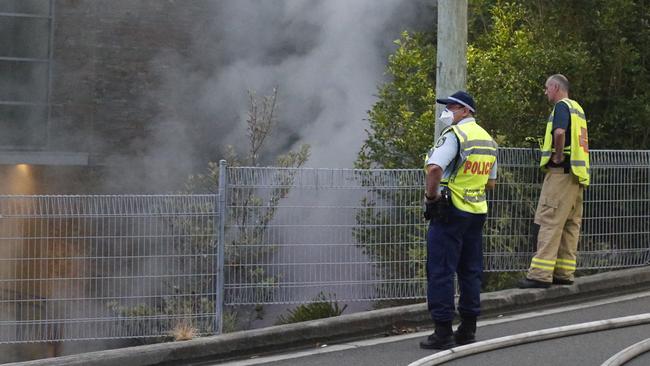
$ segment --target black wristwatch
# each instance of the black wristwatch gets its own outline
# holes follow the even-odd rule
[[[431,201],[435,201],[437,197],[433,196],[435,197],[432,197],[428,196],[426,192],[425,192],[424,196],[426,200]]]

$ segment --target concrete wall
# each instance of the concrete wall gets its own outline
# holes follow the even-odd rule
[[[160,111],[160,104],[165,102],[152,99],[160,81],[160,74],[155,71],[165,65],[153,65],[152,61],[167,50],[182,53],[190,46],[192,33],[206,11],[205,1],[155,0],[57,0],[56,5],[56,16],[54,46],[54,58],[55,62],[52,101],[54,105],[51,123],[51,147],[56,149],[72,145],[91,153],[95,162],[101,163],[108,156],[118,154],[136,154],[142,151],[152,121]]]
[[[55,0],[51,102],[52,108],[47,131],[37,129],[31,132],[40,136],[47,136],[47,140],[33,139],[38,146],[25,145],[23,149],[42,149],[46,151],[82,152],[90,154],[90,166],[32,166],[0,165],[0,194],[42,194],[55,193],[72,194],[112,192],[119,193],[136,191],[140,188],[119,182],[107,188],[105,182],[108,172],[120,169],[119,162],[143,153],[157,118],[165,108],[164,102],[156,98],[166,66],[162,54],[172,51],[176,54],[187,54],[193,34],[208,17],[209,1],[155,0]],[[83,343],[64,346],[60,343],[46,343],[11,345],[0,345],[0,363],[59,355],[123,345],[124,341],[119,342]],[[10,265],[3,269],[0,277],[8,278],[17,273],[24,277],[49,279],[60,275],[55,273],[22,273],[30,268],[49,268],[36,263],[21,266],[20,271]],[[45,285],[21,290],[20,296],[50,298],[57,290],[54,286]],[[2,305],[2,320],[25,320],[20,317],[37,310]],[[27,241],[15,244],[23,248],[20,253],[29,253],[37,258],[48,257],[37,253],[45,247]],[[66,258],[67,243],[51,243],[49,247],[55,249],[49,254]],[[0,249],[0,258],[21,257],[15,253],[7,253],[12,247],[5,245]],[[30,10],[16,0],[16,8],[2,11],[26,12]],[[0,296],[17,296],[6,289],[0,287]],[[45,4],[46,0],[30,0],[34,6]],[[21,40],[9,39],[4,43],[19,44]],[[20,151],[22,146],[15,146],[12,151]],[[0,36],[0,49],[4,44]]]
[[[72,187],[79,192],[131,191],[127,185],[133,182],[123,182],[128,187],[119,187],[120,182],[109,188],[99,184],[105,171],[132,157],[143,154],[155,125],[155,121],[165,108],[165,101],[156,98],[166,66],[163,55],[168,52],[178,55],[187,54],[194,32],[201,27],[202,22],[209,21],[209,0],[184,1],[180,0],[55,0],[51,104],[52,108],[46,139],[31,139],[38,142],[36,150],[90,153],[90,167],[69,168],[63,173],[59,167],[38,166],[33,168],[40,177],[48,176],[48,182],[36,182],[37,192],[1,188],[2,193],[71,193]],[[10,169],[0,167],[0,185],[10,179],[5,171]],[[40,127],[31,132],[42,136],[46,133]],[[24,145],[28,150],[34,147]],[[11,149],[22,150],[20,146]]]

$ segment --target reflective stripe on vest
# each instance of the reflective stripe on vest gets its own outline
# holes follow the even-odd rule
[[[457,168],[449,178],[443,180],[442,184],[448,186],[452,193],[452,202],[455,207],[466,212],[478,214],[487,213],[487,204],[485,192],[485,186],[489,178],[490,171],[496,160],[497,154],[497,145],[488,133],[474,121],[458,125],[453,125],[449,128],[454,132],[458,139],[459,145],[459,162]]]
[[[564,102],[569,108],[571,121],[570,142],[570,146],[565,146],[563,150],[565,154],[570,155],[570,164],[572,173],[578,177],[580,184],[586,187],[590,182],[590,171],[587,126],[586,118],[582,108],[576,101],[566,98],[557,103]],[[546,166],[549,162],[554,149],[553,144],[553,136],[552,132],[553,120],[555,107],[548,120],[542,150],[540,165],[543,171],[546,171]]]

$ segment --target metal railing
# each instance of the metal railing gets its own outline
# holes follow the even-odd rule
[[[0,196],[0,343],[146,337],[165,337],[191,327],[199,335],[215,334],[222,331],[225,308],[259,304],[295,304],[312,302],[319,293],[332,294],[341,302],[424,298],[425,223],[421,217],[421,202],[424,176],[422,170],[298,169],[231,167],[221,164],[218,195],[100,196]],[[650,258],[650,151],[592,151],[592,184],[586,192],[578,264],[581,269],[605,269],[647,265]],[[498,188],[489,195],[490,211],[485,229],[485,270],[493,272],[526,270],[535,248],[535,228],[532,222],[542,177],[536,165],[536,152],[526,149],[500,149]]]
[[[216,322],[215,247],[214,243],[216,195],[194,195],[190,196],[0,196],[0,315],[0,343],[19,342],[146,337],[166,335],[191,323],[202,334],[214,334]]]
[[[351,301],[425,298],[424,273],[426,225],[421,217],[421,204],[424,176],[422,169],[405,170],[285,169],[240,167],[228,169],[228,236],[226,251],[237,258],[227,266],[226,304],[293,303],[309,302],[320,292],[335,294],[338,300]],[[650,263],[650,151],[592,151],[592,183],[585,195],[583,226],[580,239],[578,264],[580,269],[602,269],[638,266]],[[536,248],[536,230],[533,220],[543,176],[537,166],[539,150],[505,148],[499,150],[499,176],[496,190],[489,193],[490,209],[484,232],[485,270],[490,272],[525,271]],[[275,206],[269,204],[276,189],[288,189],[288,195]],[[261,226],[259,218],[272,212],[273,220]],[[256,271],[256,276],[242,275],[243,269]],[[251,196],[258,200],[252,204]]]

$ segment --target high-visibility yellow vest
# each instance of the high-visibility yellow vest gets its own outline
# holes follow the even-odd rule
[[[571,127],[570,136],[571,142],[569,147],[565,146],[563,152],[570,157],[570,164],[572,173],[579,178],[579,183],[586,187],[590,182],[590,168],[588,142],[587,124],[585,115],[583,109],[576,101],[566,98],[559,101],[567,104],[569,108],[571,117]],[[553,120],[555,108],[548,119],[544,140],[542,147],[542,154],[540,162],[540,166],[543,171],[547,170],[546,166],[549,162],[551,158],[553,150],[553,136],[552,132]]]
[[[488,211],[485,189],[491,169],[496,161],[497,153],[497,144],[487,132],[474,121],[456,125],[452,125],[442,132],[441,136],[452,130],[459,141],[459,157],[456,170],[449,177],[442,180],[441,184],[448,186],[452,194],[452,202],[455,207],[463,211],[476,214],[484,214]],[[427,162],[433,148],[424,160]]]

